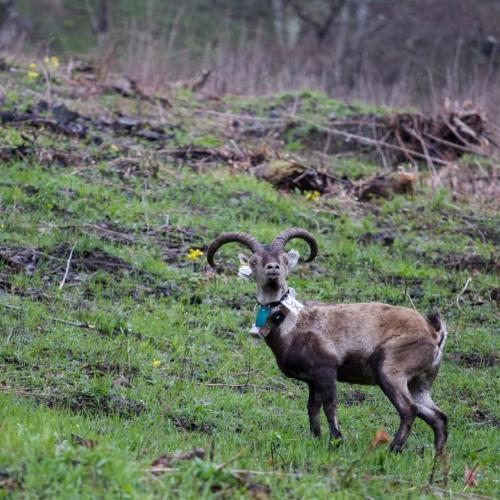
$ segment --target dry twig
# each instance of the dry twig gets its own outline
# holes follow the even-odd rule
[[[472,278],[469,277],[466,282],[464,286],[456,297],[456,303],[458,308],[462,311],[459,301],[461,297],[464,293],[466,290],[472,279]]]
[[[74,250],[77,244],[77,242],[75,242],[71,248],[67,261],[64,275],[61,281],[59,286],[59,290],[62,290],[68,276],[69,271]]]
[[[56,317],[46,316],[46,319],[52,322],[60,323],[81,328],[88,329],[94,329],[95,326],[85,322],[79,322],[61,319]],[[5,304],[0,302],[0,306],[5,308],[22,312],[24,308]]]

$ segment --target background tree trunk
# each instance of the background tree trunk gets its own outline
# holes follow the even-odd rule
[[[98,11],[97,26],[97,30],[99,34],[107,34],[110,28],[110,9],[109,0],[99,0]]]

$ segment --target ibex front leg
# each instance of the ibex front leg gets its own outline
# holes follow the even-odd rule
[[[341,439],[342,435],[339,428],[336,415],[336,382],[337,374],[335,369],[329,368],[316,369],[313,375],[316,389],[320,394],[323,407],[329,426],[331,440]]]
[[[309,383],[309,397],[307,406],[309,419],[310,427],[311,432],[315,438],[321,437],[321,431],[319,414],[321,409],[322,401],[321,393],[315,388],[314,384]]]

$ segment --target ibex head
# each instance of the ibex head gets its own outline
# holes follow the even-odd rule
[[[296,238],[304,239],[310,247],[310,253],[305,262],[311,261],[317,256],[318,250],[316,240],[308,231],[298,228],[291,228],[280,233],[270,245],[264,245],[247,233],[236,232],[224,233],[214,240],[207,251],[207,260],[212,267],[216,267],[214,260],[215,253],[224,243],[237,242],[249,248],[253,252],[248,261],[257,285],[257,300],[262,304],[267,304],[278,301],[288,291],[287,279],[290,269],[290,258],[284,247],[289,240]]]

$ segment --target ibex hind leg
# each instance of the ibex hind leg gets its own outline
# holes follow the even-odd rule
[[[379,371],[377,378],[378,383],[386,395],[395,407],[399,414],[400,418],[400,425],[389,448],[393,452],[401,452],[411,430],[412,425],[417,415],[417,407],[412,398],[408,389],[406,376],[403,375],[395,377],[394,376],[388,377],[383,371]]]
[[[430,391],[432,383],[437,373],[437,369],[431,372],[420,375],[411,380],[409,384],[409,389],[413,400],[417,407],[417,416],[426,422],[433,429],[435,450],[438,455],[442,455],[447,439],[448,432],[447,427],[448,418],[434,402],[431,397]]]
[[[372,362],[372,367],[378,383],[396,408],[400,416],[400,426],[390,447],[391,451],[400,451],[408,436],[412,425],[419,411],[419,407],[408,387],[408,382],[426,371],[431,364],[435,354],[435,345],[431,342],[409,335],[407,339],[396,338],[393,342],[387,342],[384,351],[373,357]],[[420,403],[420,415],[431,414],[422,403]]]

